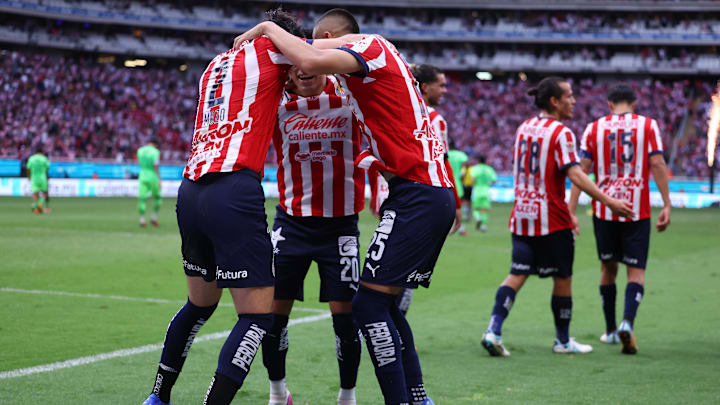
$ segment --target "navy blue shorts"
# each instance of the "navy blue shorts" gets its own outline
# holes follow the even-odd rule
[[[455,198],[451,189],[431,186],[395,177],[389,181],[389,195],[379,210],[381,219],[369,245],[360,281],[389,286],[397,286],[409,288],[416,288],[420,285],[428,288],[432,276],[433,270],[441,249],[455,219]]]
[[[641,269],[645,269],[649,250],[650,230],[650,219],[645,219],[633,222],[624,222],[603,220],[593,216],[593,221],[598,257],[603,262],[622,262],[628,266]]]
[[[176,211],[179,229],[181,235],[183,263],[186,276],[200,276],[209,282],[216,280],[218,288],[237,288],[267,286],[274,285],[272,262],[272,247],[268,231],[264,202],[265,200],[258,173],[247,169],[228,173],[208,173],[195,182],[184,178],[179,189]]]
[[[321,282],[319,298],[321,302],[336,301],[351,301],[358,287],[359,275],[358,215],[332,218],[316,217],[295,217],[287,214],[278,204],[271,238],[274,249],[276,282],[275,287],[275,299],[286,300],[304,300],[303,284],[312,260],[317,263]]]
[[[543,236],[523,236],[512,234],[512,260],[510,273],[518,275],[537,275],[541,278],[548,277],[554,277],[567,278],[572,276],[572,268],[574,257],[574,237],[570,229],[557,231]]]

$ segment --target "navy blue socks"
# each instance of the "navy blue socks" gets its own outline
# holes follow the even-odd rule
[[[286,315],[275,314],[273,323],[262,343],[262,353],[263,363],[267,370],[270,381],[278,381],[285,378],[286,368],[286,358],[289,345],[288,332],[287,325],[290,318]]]
[[[154,387],[152,392],[159,397],[162,402],[169,403],[171,391],[181,371],[192,344],[198,332],[211,316],[218,304],[208,307],[200,307],[195,305],[188,300],[185,305],[174,316],[167,329],[160,361]]]
[[[406,384],[408,388],[409,399],[413,402],[422,402],[427,396],[424,387],[421,369],[418,356],[415,347],[413,335],[410,326],[405,317],[405,315],[399,307],[395,306],[391,306],[390,313],[399,335],[401,339],[401,355]]]
[[[600,292],[602,303],[602,307],[606,324],[606,332],[612,332],[617,330],[616,317],[616,296],[617,292],[616,288],[616,284],[612,284],[608,285],[600,285]]]
[[[634,325],[634,320],[639,306],[644,294],[644,286],[638,283],[631,282],[627,284],[625,295],[625,302],[624,319],[630,322],[631,325]]]
[[[340,387],[346,389],[354,388],[356,385],[358,371],[361,355],[361,344],[357,328],[354,324],[351,313],[345,314],[333,314],[332,317],[334,330],[336,338],[336,353],[338,362],[340,379]]]
[[[572,297],[557,296],[553,294],[551,301],[551,306],[554,318],[556,329],[556,338],[563,344],[568,343],[569,339],[569,327],[571,319],[572,309]]]
[[[395,296],[372,290],[361,285],[352,302],[352,314],[365,339],[366,345],[375,369],[375,373],[385,400],[385,404],[407,404],[409,401],[403,366],[400,335],[390,314],[391,307],[395,307]]]
[[[515,299],[516,291],[508,286],[500,286],[497,291],[488,330],[489,328],[495,335],[502,335],[502,326],[504,321],[509,314],[510,309],[511,309]]]
[[[242,385],[249,371],[254,358],[273,322],[273,314],[238,314],[239,319],[227,339],[220,352],[217,370],[206,395],[204,404],[211,405],[229,405],[237,391]]]

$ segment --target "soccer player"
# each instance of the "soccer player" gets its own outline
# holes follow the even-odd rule
[[[285,380],[286,371],[285,364],[289,344],[287,326],[294,300],[303,300],[303,282],[312,261],[317,263],[320,276],[320,302],[329,302],[334,328],[340,379],[340,388],[337,405],[356,405],[355,388],[361,352],[358,330],[352,321],[351,302],[358,287],[359,275],[358,214],[364,207],[365,171],[354,166],[354,159],[360,153],[362,136],[359,123],[353,113],[347,98],[336,95],[336,81],[333,76],[307,74],[293,66],[290,71],[290,90],[285,94],[278,111],[278,126],[273,137],[273,144],[277,155],[279,199],[271,239],[275,253],[275,291],[273,305],[274,321],[263,342],[263,359],[270,381],[270,405],[285,405],[293,402]]]
[[[146,209],[146,200],[149,196],[153,198],[153,210],[151,218],[151,224],[156,227],[159,226],[158,217],[158,212],[162,202],[161,191],[161,180],[159,170],[160,152],[158,148],[159,143],[157,139],[152,139],[149,144],[141,147],[137,151],[137,159],[141,169],[139,174],[138,197],[138,201],[139,223],[141,227],[146,227],[146,221],[145,215]]]
[[[622,341],[622,353],[635,354],[638,349],[634,332],[634,322],[639,304],[644,294],[645,269],[648,255],[650,234],[650,217],[649,178],[652,173],[663,200],[664,206],[659,215],[656,225],[658,232],[664,231],[670,223],[671,202],[669,197],[667,169],[663,155],[662,142],[657,122],[653,119],[634,113],[637,103],[636,92],[627,84],[619,84],[612,87],[608,94],[608,103],[611,113],[589,124],[582,137],[580,151],[582,169],[586,172],[594,171],[600,189],[605,193],[632,204],[634,216],[630,218],[619,217],[600,201],[592,201],[593,221],[598,257],[601,262],[600,292],[606,325],[605,330],[600,339],[603,343],[616,344]],[[628,281],[625,291],[625,306],[623,319],[618,328],[616,322],[616,280],[619,262],[626,264]],[[575,212],[580,191],[573,186],[569,208],[576,224]]]
[[[272,323],[271,309],[274,290],[272,262],[273,248],[268,234],[263,192],[260,181],[264,160],[277,120],[277,111],[291,64],[267,38],[258,38],[216,56],[202,74],[199,84],[199,100],[192,146],[192,150],[178,194],[177,216],[182,245],[183,264],[188,286],[188,301],[173,318],[168,328],[152,393],[144,403],[148,405],[169,404],[172,387],[176,381],[196,335],[215,310],[224,288],[229,288],[238,316],[238,320],[220,351],[217,370],[204,399],[206,405],[229,404],[247,376],[251,364]],[[270,13],[270,19],[294,34],[301,35],[302,29],[293,18],[276,10]]]
[[[537,87],[529,91],[541,113],[521,124],[516,133],[513,169],[515,200],[509,223],[509,227],[512,234],[512,261],[510,273],[498,289],[488,329],[482,337],[482,344],[492,356],[509,356],[510,352],[504,347],[501,328],[514,302],[516,294],[530,275],[553,278],[551,305],[555,323],[556,336],[552,349],[554,353],[586,353],[592,350],[591,346],[579,343],[568,335],[572,309],[571,282],[574,249],[573,224],[564,199],[566,177],[591,196],[601,201],[619,216],[632,216],[632,210],[627,203],[614,199],[602,193],[580,168],[575,149],[575,135],[561,121],[571,119],[575,102],[570,83],[560,77],[549,77],[542,80]]]
[[[46,204],[46,200],[48,191],[48,171],[50,166],[50,162],[48,158],[43,152],[42,147],[38,147],[35,153],[27,159],[26,166],[30,182],[33,201],[32,204],[32,212],[37,213],[50,212]]]
[[[462,225],[462,213],[461,209],[462,205],[461,195],[455,180],[454,169],[449,158],[449,152],[448,126],[446,120],[434,109],[439,105],[440,101],[447,91],[447,81],[444,73],[434,66],[427,64],[411,65],[411,71],[417,82],[423,99],[428,107],[430,122],[434,129],[436,134],[443,140],[446,151],[445,158],[446,169],[451,180],[455,186],[453,190],[455,194],[456,202],[456,222],[450,233],[456,232]],[[461,171],[458,171],[458,177]]]
[[[365,124],[364,130],[370,149],[362,152],[355,161],[364,169],[378,168],[389,182],[389,196],[382,207],[381,220],[369,245],[359,287],[352,304],[353,318],[362,331],[386,404],[432,404],[425,391],[422,374],[410,326],[395,304],[396,295],[406,287],[429,286],[436,260],[455,219],[455,199],[450,189],[453,185],[445,168],[444,160],[445,146],[430,124],[427,108],[418,91],[409,68],[393,45],[380,36],[369,35],[335,49],[318,49],[288,34],[272,23],[262,23],[237,38],[236,42],[264,35],[271,39],[287,58],[307,74],[337,73],[340,84],[348,93],[356,114]],[[316,37],[335,32],[340,25],[334,25],[329,21],[340,18],[336,16],[331,19],[319,19],[314,31]]]
[[[486,157],[481,154],[478,158],[479,163],[471,168],[470,172],[474,182],[472,194],[472,200],[473,216],[476,222],[476,229],[480,229],[482,232],[486,232],[488,220],[488,212],[491,207],[490,186],[497,181],[497,177],[493,168],[486,164]]]

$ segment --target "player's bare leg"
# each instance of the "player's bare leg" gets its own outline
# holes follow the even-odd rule
[[[644,269],[628,266],[628,283],[626,288],[625,301],[625,308],[623,320],[618,328],[618,335],[622,343],[622,354],[636,354],[638,350],[636,338],[634,331],[634,321],[637,309],[642,299],[644,292],[644,279],[645,273]]]
[[[617,293],[616,284],[616,279],[618,271],[618,266],[617,262],[611,261],[601,263],[601,267],[600,292],[603,312],[606,324],[605,332],[600,337],[601,342],[609,344],[615,344],[619,343],[619,339],[617,335],[616,310],[616,297]]]
[[[493,357],[499,356],[506,357],[510,356],[510,352],[505,348],[502,337],[502,326],[510,311],[514,303],[516,294],[521,289],[529,275],[509,274],[499,287],[497,291],[488,328],[483,335],[481,342],[483,346],[488,352]]]
[[[569,327],[571,319],[572,309],[572,277],[553,277],[553,282],[554,280],[551,304],[556,328],[556,338],[552,350],[556,353],[588,353],[592,351],[592,347],[578,342],[569,336]]]

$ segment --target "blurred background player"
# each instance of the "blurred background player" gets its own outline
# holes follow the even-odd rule
[[[485,163],[487,158],[483,155],[477,157],[479,163],[473,166],[470,170],[470,174],[474,182],[472,194],[472,201],[473,217],[476,223],[476,229],[479,229],[486,233],[489,213],[491,207],[490,186],[498,180],[494,169]]]
[[[273,132],[277,125],[277,112],[291,64],[281,56],[271,59],[270,54],[279,55],[279,50],[266,38],[258,38],[217,55],[209,64],[199,80],[199,99],[192,145],[192,153],[185,168],[178,195],[176,212],[182,244],[183,265],[188,287],[188,301],[173,318],[168,327],[153,390],[143,405],[165,405],[169,403],[171,390],[179,375],[195,337],[217,307],[223,288],[229,288],[238,318],[220,351],[216,371],[205,396],[203,405],[226,405],[231,403],[238,389],[242,386],[263,339],[271,326],[273,318],[271,311],[274,291],[273,249],[267,229],[264,193],[260,181],[260,175]],[[303,31],[292,16],[278,10],[271,10],[267,16],[294,35],[302,35]]]
[[[42,147],[38,147],[35,154],[29,157],[27,161],[26,166],[31,187],[32,197],[32,213],[50,213],[47,200],[48,194],[48,172],[50,165],[50,161],[44,153]]]
[[[352,304],[353,317],[363,334],[386,404],[433,404],[425,392],[421,369],[410,326],[395,304],[396,295],[406,288],[428,287],[438,256],[455,218],[455,200],[444,160],[446,149],[440,137],[431,129],[426,105],[419,95],[408,66],[394,46],[382,37],[371,35],[349,42],[337,49],[318,49],[289,35],[271,23],[262,23],[236,38],[236,43],[263,35],[271,39],[286,57],[302,70],[308,74],[339,73],[338,80],[349,95],[356,114],[365,124],[364,132],[371,149],[363,151],[356,161],[361,168],[378,168],[389,182],[389,197],[382,206],[381,219],[368,249],[359,287]],[[316,27],[313,33],[317,36],[329,31]]]
[[[469,222],[472,218],[472,200],[473,180],[470,169],[472,168],[471,160],[468,158],[462,166],[460,175],[463,191],[461,198],[464,222]]]
[[[512,235],[512,261],[510,273],[498,289],[488,328],[482,338],[482,344],[491,356],[510,356],[503,343],[501,328],[514,302],[516,294],[530,275],[553,278],[551,305],[556,329],[556,336],[552,348],[554,353],[589,353],[593,347],[578,342],[568,335],[572,309],[571,285],[574,248],[573,224],[564,199],[566,178],[593,197],[602,201],[620,216],[632,216],[632,210],[628,204],[604,195],[580,168],[575,149],[575,135],[561,121],[571,119],[575,102],[570,84],[560,77],[549,77],[542,80],[537,87],[528,91],[541,114],[527,120],[517,129],[514,150],[514,166],[513,171],[515,200],[509,224]]]
[[[637,95],[631,87],[625,84],[618,84],[611,88],[608,94],[608,105],[612,113],[587,125],[581,141],[581,167],[586,172],[593,171],[598,181],[598,186],[605,193],[630,203],[633,208],[633,218],[619,217],[599,201],[593,201],[592,206],[594,213],[593,221],[598,257],[601,262],[600,292],[606,325],[605,332],[600,338],[602,342],[612,344],[622,341],[622,353],[635,354],[638,349],[634,332],[634,320],[644,293],[644,279],[649,247],[651,214],[649,191],[649,178],[652,173],[664,204],[655,226],[660,233],[670,224],[671,201],[669,196],[667,170],[663,154],[662,138],[656,120],[634,113],[637,103]],[[625,308],[622,322],[616,326],[616,281],[619,261],[627,266],[628,281],[625,292]],[[569,206],[570,212],[576,224],[575,212],[580,191],[573,185]]]
[[[138,179],[138,203],[139,223],[141,227],[146,227],[146,221],[145,215],[146,211],[146,200],[149,196],[153,198],[153,205],[151,219],[151,225],[159,227],[158,214],[162,202],[161,189],[161,180],[159,171],[160,153],[158,147],[160,142],[154,137],[150,143],[141,147],[137,151],[137,159],[140,166],[140,171]]]
[[[273,324],[263,342],[263,359],[270,381],[270,394],[269,405],[285,405],[293,402],[285,381],[286,371],[285,362],[289,346],[287,323],[295,300],[303,300],[303,283],[312,261],[317,262],[320,278],[320,302],[329,302],[334,328],[340,379],[340,389],[337,401],[338,405],[356,405],[355,388],[361,352],[361,345],[357,328],[353,322],[351,301],[358,287],[359,277],[358,213],[364,208],[365,171],[354,166],[354,159],[360,153],[362,138],[360,126],[352,111],[347,98],[336,95],[335,77],[323,75],[310,75],[293,66],[290,71],[289,88],[282,101],[278,113],[278,126],[272,140],[277,155],[279,198],[271,239],[274,249],[275,271],[275,291],[272,311],[274,315]],[[319,127],[314,124],[322,121],[330,123]],[[356,24],[351,32],[359,33]]]
[[[449,138],[448,143],[448,149],[447,156],[454,175],[455,187],[460,203],[463,204],[465,197],[465,189],[463,185],[462,180],[465,168],[464,167],[469,158],[467,154],[457,149],[453,140]],[[466,236],[467,232],[463,221],[460,221],[460,225],[458,231],[461,235]]]

